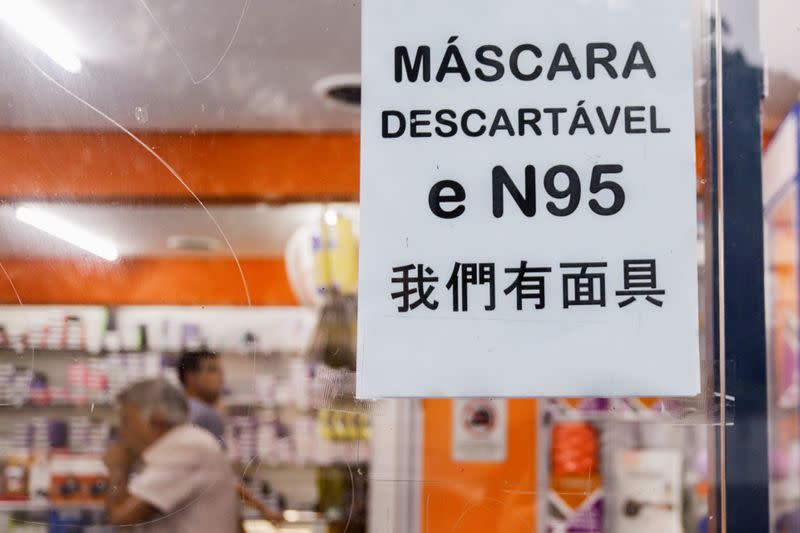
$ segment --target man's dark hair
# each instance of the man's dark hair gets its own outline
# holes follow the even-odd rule
[[[195,373],[200,371],[202,361],[208,359],[213,359],[217,357],[216,353],[206,349],[201,349],[199,350],[183,352],[178,362],[177,367],[178,375],[181,383],[185,386],[186,384],[186,378],[188,374]]]

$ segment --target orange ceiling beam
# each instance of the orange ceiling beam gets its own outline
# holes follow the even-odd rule
[[[198,197],[208,202],[253,201],[279,202],[327,200],[351,201],[358,199],[359,165],[359,142],[357,134],[301,134],[211,133],[191,134],[139,132],[138,136],[171,166]],[[190,194],[156,158],[123,132],[11,132],[0,132],[0,200],[97,201],[129,200],[179,202],[193,201]]]
[[[0,263],[7,276],[0,269],[0,304],[29,304],[144,305],[247,305],[247,298],[238,268],[232,259],[206,258],[133,258],[111,263],[93,259],[87,260],[44,257],[40,258],[0,258]],[[252,305],[267,306],[298,305],[288,281],[283,259],[242,259],[241,265],[249,291]]]
[[[277,203],[296,201],[357,201],[359,192],[359,139],[356,133],[320,134],[208,133],[194,134],[140,132],[137,136],[162,157],[201,200],[208,202],[240,202],[263,201]],[[156,158],[123,132],[9,132],[0,132],[0,200],[18,201],[24,200],[102,202],[107,201],[194,202],[189,192]],[[705,176],[703,140],[698,134],[696,138],[698,176]],[[702,180],[698,180],[698,193],[702,192]]]

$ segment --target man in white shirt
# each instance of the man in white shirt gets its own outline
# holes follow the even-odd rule
[[[222,363],[218,355],[214,352],[205,349],[184,352],[178,362],[177,368],[180,381],[184,388],[189,408],[189,419],[191,423],[210,432],[225,447],[224,437],[225,423],[216,406],[223,392],[224,375]],[[273,522],[280,522],[283,517],[282,512],[271,508],[266,505],[242,483],[237,483],[237,491],[242,503],[258,511],[263,519]]]
[[[110,489],[106,507],[109,521],[114,525],[139,525],[144,532],[194,533],[204,531],[219,533],[239,533],[239,517],[235,477],[222,447],[210,433],[188,423],[188,407],[182,392],[163,379],[151,379],[134,384],[118,396],[121,412],[119,441],[106,452],[104,459],[110,474]],[[142,468],[134,475],[133,466],[140,461]]]

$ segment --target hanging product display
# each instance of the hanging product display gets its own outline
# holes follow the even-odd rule
[[[321,296],[323,303],[319,312],[319,319],[307,354],[310,359],[323,362],[330,367],[355,370],[356,364],[355,342],[356,338],[356,294],[358,274],[358,243],[354,231],[353,219],[328,211],[312,240],[314,277],[317,293]]]

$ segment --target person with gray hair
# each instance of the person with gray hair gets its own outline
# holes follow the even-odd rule
[[[146,533],[166,532],[185,533],[203,531],[234,533],[239,531],[236,480],[223,449],[211,434],[188,423],[189,409],[183,393],[164,379],[148,379],[132,385],[119,394],[120,428],[118,441],[105,452],[104,461],[109,471],[111,489],[106,505],[108,519],[113,525],[124,526],[138,525]],[[141,463],[141,469],[134,473],[133,466]]]

